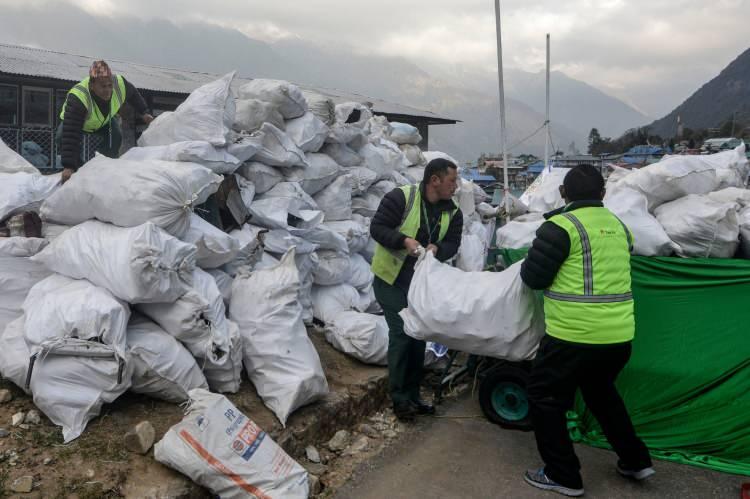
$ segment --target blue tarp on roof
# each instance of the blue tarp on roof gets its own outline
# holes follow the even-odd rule
[[[659,155],[668,154],[670,150],[657,146],[640,145],[633,147],[625,153],[628,156],[640,156]]]
[[[497,181],[497,179],[490,175],[484,175],[480,173],[477,169],[473,168],[471,169],[464,169],[462,172],[462,178],[473,181],[477,183],[493,183]]]
[[[542,161],[537,161],[527,167],[527,173],[538,174],[540,174],[544,169],[544,162]]]

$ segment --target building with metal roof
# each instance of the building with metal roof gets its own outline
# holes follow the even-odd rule
[[[68,91],[73,85],[88,75],[88,70],[95,57],[78,55],[18,45],[0,44],[0,138],[19,152],[24,142],[35,142],[41,147],[43,154],[52,160],[55,156],[54,131],[59,122],[59,113]],[[122,75],[140,90],[153,114],[173,110],[195,89],[220,77],[216,74],[168,68],[117,60],[107,60],[114,73]],[[423,138],[422,148],[427,149],[429,134],[429,125],[455,124],[458,120],[440,116],[432,112],[355,93],[335,89],[297,85],[304,91],[317,93],[337,103],[354,101],[364,103],[372,109],[374,114],[386,116],[391,121],[399,121],[417,126]],[[238,87],[252,79],[246,75],[238,75],[233,84]],[[137,132],[133,128],[131,141]],[[124,138],[127,143],[127,130],[123,130],[125,134]]]

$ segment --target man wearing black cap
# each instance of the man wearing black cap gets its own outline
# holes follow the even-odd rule
[[[568,434],[566,412],[572,408],[576,391],[580,388],[585,403],[600,424],[603,431],[619,458],[616,469],[622,475],[640,481],[654,474],[648,450],[636,434],[626,408],[614,384],[629,358],[635,330],[630,273],[630,254],[632,250],[632,236],[626,225],[602,205],[606,187],[601,173],[591,165],[581,165],[569,170],[559,191],[567,204],[562,208],[545,215],[546,221],[539,229],[521,271],[521,278],[532,289],[544,290],[544,302],[546,333],[539,346],[528,385],[530,408],[538,449],[545,467],[527,471],[523,479],[532,486],[570,496],[581,496],[584,492],[579,462]]]
[[[69,91],[60,115],[61,122],[56,133],[56,142],[61,152],[63,169],[62,182],[66,182],[81,164],[81,145],[84,132],[100,138],[97,151],[106,156],[114,158],[118,157],[122,138],[119,121],[115,118],[123,104],[127,103],[131,105],[144,123],[148,125],[155,118],[147,112],[147,104],[136,88],[121,75],[113,75],[106,62],[100,60],[93,63],[89,72],[89,76],[77,84]]]

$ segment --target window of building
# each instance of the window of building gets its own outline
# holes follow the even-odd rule
[[[0,124],[7,125],[18,125],[18,87],[13,85],[0,84]]]
[[[52,122],[52,90],[38,87],[23,87],[23,124],[26,126],[51,126]]]

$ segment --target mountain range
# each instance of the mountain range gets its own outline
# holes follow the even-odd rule
[[[669,114],[651,124],[651,133],[666,138],[674,137],[677,132],[677,120],[679,116],[684,127],[695,129],[720,127],[723,123],[732,119],[735,112],[737,121],[750,127],[750,48],[740,55],[715,77],[699,89]]]
[[[341,89],[430,110],[440,115],[461,120],[460,124],[435,126],[430,128],[430,148],[445,151],[463,162],[474,160],[482,153],[497,153],[500,141],[497,78],[492,72],[453,71],[449,68],[421,68],[421,62],[358,52],[348,47],[325,45],[295,38],[269,43],[254,39],[236,30],[205,23],[177,24],[164,20],[96,16],[71,5],[51,4],[39,10],[32,7],[4,7],[0,22],[0,41],[104,58],[110,58],[169,67],[222,74],[235,69],[244,77],[280,78],[303,84]],[[602,134],[615,136],[634,126],[647,122],[649,118],[623,102],[561,72],[553,72],[551,79],[551,119],[552,141],[556,149],[567,151],[572,143],[584,151],[589,130],[596,126]],[[509,69],[506,73],[506,102],[509,146],[519,143],[510,152],[540,154],[544,148],[544,132],[538,130],[544,122],[544,74]]]

